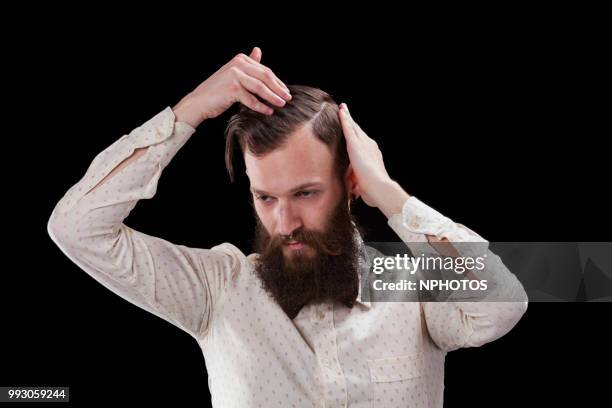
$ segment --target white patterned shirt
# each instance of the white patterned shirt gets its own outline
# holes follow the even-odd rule
[[[360,296],[352,309],[340,304],[308,304],[292,321],[262,288],[253,268],[254,253],[247,255],[227,241],[210,249],[186,247],[137,231],[122,223],[139,200],[153,198],[163,170],[195,131],[189,124],[177,121],[170,107],[118,140],[95,158],[83,178],[68,191],[55,207],[48,224],[49,235],[67,257],[101,284],[123,298],[189,333],[198,343],[204,355],[213,407],[443,407],[445,353],[458,348],[478,346],[501,337],[517,323],[527,308],[527,298],[520,283],[494,254],[488,258],[486,273],[503,283],[504,290],[520,294],[521,302],[365,302]],[[388,224],[405,243],[426,242],[426,234],[454,241],[487,242],[468,228],[454,222],[412,196],[405,203],[401,212],[389,218]],[[149,146],[146,153],[98,186],[99,182],[136,149]]]

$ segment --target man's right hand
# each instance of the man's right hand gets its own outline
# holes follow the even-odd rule
[[[262,51],[256,46],[249,56],[243,54],[239,54],[202,83],[194,90],[187,95],[173,108],[177,121],[187,122],[195,128],[204,120],[218,116],[232,106],[235,102],[239,102],[253,110],[268,115],[273,114],[273,109],[258,101],[254,94],[275,106],[282,107],[291,97],[289,90],[277,76],[267,67],[260,63]]]

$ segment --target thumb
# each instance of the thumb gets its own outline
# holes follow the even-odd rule
[[[254,47],[249,57],[258,62],[261,62],[262,51],[261,50],[259,47]]]

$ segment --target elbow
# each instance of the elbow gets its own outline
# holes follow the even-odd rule
[[[526,312],[528,307],[528,300],[517,302],[512,302],[507,312],[508,318],[508,325],[509,327],[506,332],[513,328],[521,319]]]
[[[69,225],[66,220],[61,218],[58,214],[56,209],[54,209],[47,223],[47,232],[51,239],[57,246],[61,247],[65,247],[68,243],[71,238],[71,235],[68,231]]]
[[[82,231],[78,227],[79,221],[70,213],[63,213],[58,211],[57,206],[53,211],[47,223],[47,232],[53,242],[64,251],[71,247],[75,246],[83,237]]]
[[[507,330],[502,335],[504,334],[516,325],[521,319],[526,312],[528,307],[528,296],[521,283],[517,279],[513,294],[509,299],[509,302],[504,302],[503,304],[508,306],[503,309],[501,314],[502,328]]]
[[[525,313],[527,309],[527,302],[498,302],[491,306],[493,309],[487,318],[479,322],[481,326],[477,323],[474,326],[474,331],[467,345],[473,347],[477,347],[496,340],[502,337],[512,330],[517,324]]]
[[[528,303],[526,302],[510,302],[504,304],[497,318],[496,327],[496,332],[492,339],[493,340],[497,339],[505,335],[516,326],[526,312]]]

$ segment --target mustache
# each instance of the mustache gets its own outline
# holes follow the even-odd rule
[[[317,231],[304,229],[302,228],[292,233],[290,237],[278,235],[271,237],[267,240],[267,244],[264,249],[268,254],[279,250],[282,246],[287,245],[292,241],[297,241],[303,244],[309,245],[319,252],[331,256],[337,256],[342,254],[342,246],[335,238],[336,234],[333,233],[323,234]]]

